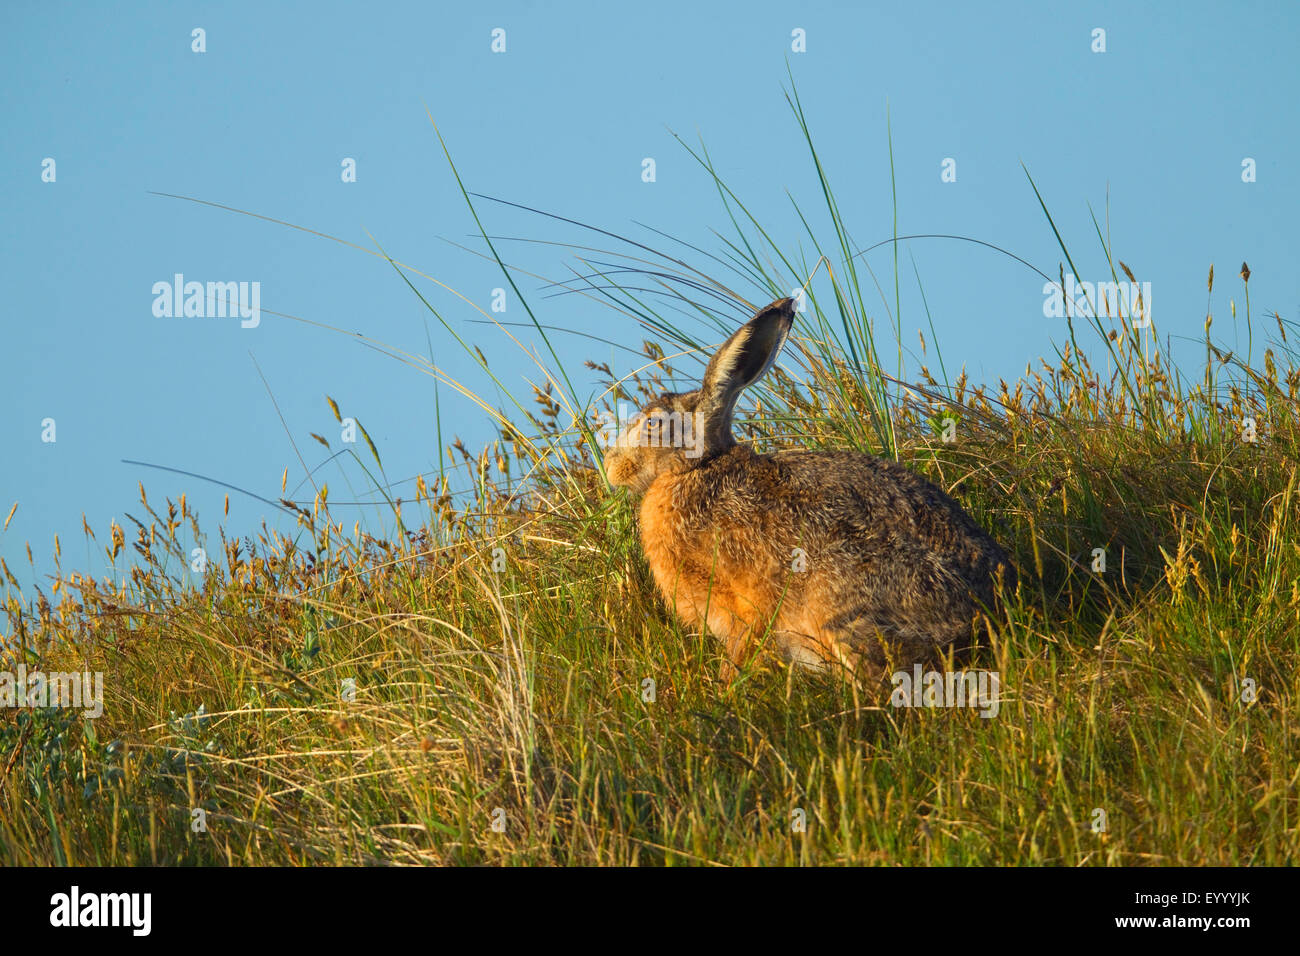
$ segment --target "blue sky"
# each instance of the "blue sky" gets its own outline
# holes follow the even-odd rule
[[[82,513],[104,543],[110,519],[139,514],[137,484],[143,480],[155,505],[186,492],[214,538],[224,490],[180,476],[121,463],[132,458],[197,472],[277,499],[284,468],[292,488],[303,476],[290,436],[313,465],[324,456],[309,432],[339,436],[325,394],[370,430],[393,480],[437,468],[433,379],[344,335],[266,314],[269,309],[358,332],[433,359],[491,399],[496,391],[382,259],[275,224],[149,193],[196,196],[390,251],[487,308],[500,273],[446,240],[472,244],[473,224],[424,111],[431,110],[469,187],[645,239],[637,220],[714,251],[727,223],[711,183],[667,131],[704,139],[723,178],[791,246],[801,239],[785,191],[814,208],[818,185],[782,93],[788,61],[843,213],[861,247],[889,238],[893,229],[886,107],[892,128],[900,233],[957,233],[1001,245],[1054,276],[1061,256],[1020,164],[1033,174],[1086,280],[1107,279],[1088,209],[1106,215],[1116,253],[1153,287],[1153,318],[1191,363],[1204,320],[1206,270],[1216,264],[1215,329],[1232,342],[1227,298],[1240,298],[1239,263],[1250,262],[1252,309],[1300,321],[1296,96],[1299,7],[1292,3],[675,3],[58,3],[9,0],[0,7],[3,365],[0,374],[0,519],[19,503],[0,551],[25,584],[33,579],[24,548],[31,541],[38,577],[49,572],[54,534],[62,539],[64,567],[104,574],[103,550],[82,545]],[[949,368],[964,364],[976,381],[1010,377],[1065,338],[1061,322],[1043,316],[1042,280],[1012,260],[970,243],[918,239],[902,247],[904,344],[926,321],[909,263],[914,257]],[[261,324],[243,329],[238,319],[155,317],[153,286],[179,273],[191,280],[260,282]],[[417,286],[520,396],[531,363],[449,291],[416,277]],[[537,279],[520,279],[541,321],[638,347],[641,330],[580,296],[545,298]],[[484,203],[479,210],[490,233],[564,241],[589,240],[573,228]],[[493,434],[479,411],[442,388],[443,429],[475,448]],[[510,259],[559,280],[572,260],[556,246],[502,245]],[[567,364],[594,357],[627,372],[630,357],[573,334],[552,339]],[[228,530],[241,535],[274,515],[264,503],[232,493]],[[335,500],[366,494],[364,474],[324,469]],[[892,281],[892,256],[885,246],[866,258],[882,281]],[[343,158],[356,159],[356,183],[340,181]],[[791,30],[806,31],[806,53],[791,52]],[[957,182],[941,182],[941,162],[956,160]],[[643,158],[656,159],[656,182],[642,182]],[[493,29],[505,29],[506,52],[491,51]],[[192,52],[193,29],[205,30],[206,53]],[[1106,52],[1093,53],[1093,29],[1105,29]],[[1255,160],[1256,182],[1241,181],[1244,158]],[[42,442],[43,420],[55,419],[56,442]],[[44,159],[55,160],[55,182],[42,181]],[[505,322],[527,319],[509,299]]]

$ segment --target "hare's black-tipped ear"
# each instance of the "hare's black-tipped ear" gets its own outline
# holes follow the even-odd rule
[[[710,453],[721,450],[734,442],[731,436],[731,415],[740,392],[764,375],[774,363],[789,334],[795,315],[794,299],[786,298],[774,302],[762,309],[722,345],[707,366],[703,380],[698,410],[703,420],[707,449]]]

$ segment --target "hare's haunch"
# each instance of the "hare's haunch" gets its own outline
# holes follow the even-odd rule
[[[1006,552],[942,490],[896,463],[855,452],[788,451],[763,456],[735,442],[730,422],[738,394],[770,369],[794,322],[794,301],[783,298],[761,310],[723,344],[707,366],[701,388],[685,394],[665,394],[642,409],[605,455],[609,480],[641,494],[641,541],[658,587],[681,620],[706,628],[724,642],[730,665],[741,667],[766,639],[792,662],[819,669],[842,665],[862,676],[931,659],[945,649],[969,645],[984,611],[994,606],[996,579],[1013,588],[1015,576]]]

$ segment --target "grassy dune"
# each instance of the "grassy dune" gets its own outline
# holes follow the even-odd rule
[[[1297,859],[1300,624],[1300,511],[1294,466],[1300,450],[1300,373],[1281,318],[1248,315],[1248,273],[1208,287],[1210,303],[1250,326],[1253,355],[1226,354],[1206,321],[1203,367],[1189,375],[1171,366],[1141,315],[1070,316],[1068,342],[1017,381],[976,387],[945,372],[931,332],[918,381],[903,384],[898,292],[883,330],[899,356],[881,354],[860,260],[823,179],[828,236],[809,259],[785,254],[719,180],[725,215],[736,230],[712,264],[775,299],[817,274],[781,372],[752,396],[740,437],[761,447],[853,448],[897,458],[949,490],[1014,554],[1022,582],[967,666],[1000,673],[1001,709],[988,720],[971,709],[894,709],[884,691],[791,670],[766,656],[730,685],[719,678],[720,646],[678,624],[655,593],[637,539],[635,504],[605,485],[591,431],[599,411],[656,391],[681,353],[722,338],[688,334],[659,298],[637,291],[657,271],[673,306],[733,328],[743,312],[714,313],[717,280],[637,248],[625,257],[644,271],[624,284],[596,275],[588,293],[651,329],[643,372],[584,401],[558,366],[546,387],[507,411],[482,403],[502,438],[477,454],[455,443],[445,470],[391,510],[393,531],[371,534],[332,515],[325,487],[293,531],[232,540],[180,500],[155,507],[142,490],[140,525],[96,537],[117,574],[99,579],[68,571],[39,595],[21,595],[8,567],[5,669],[104,672],[104,716],[88,721],[69,709],[0,709],[0,862],[7,864],[1285,864]],[[1128,273],[1099,232],[1092,258],[1119,282]],[[207,543],[206,571],[190,572],[192,541]],[[446,383],[442,369],[393,353]]]

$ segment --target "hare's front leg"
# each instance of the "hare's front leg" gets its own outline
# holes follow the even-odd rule
[[[735,622],[722,633],[714,632],[722,641],[726,653],[720,664],[720,677],[723,682],[730,684],[738,677],[740,670],[747,668],[753,660],[758,648],[754,639],[753,628]]]
[[[732,630],[722,637],[726,653],[721,665],[721,676],[724,681],[733,682],[741,669],[748,667],[758,653],[764,649],[776,650],[779,656],[793,665],[817,671],[834,670],[841,664],[851,668],[855,665],[838,659],[839,655],[827,649],[811,636],[792,630],[749,627]]]

